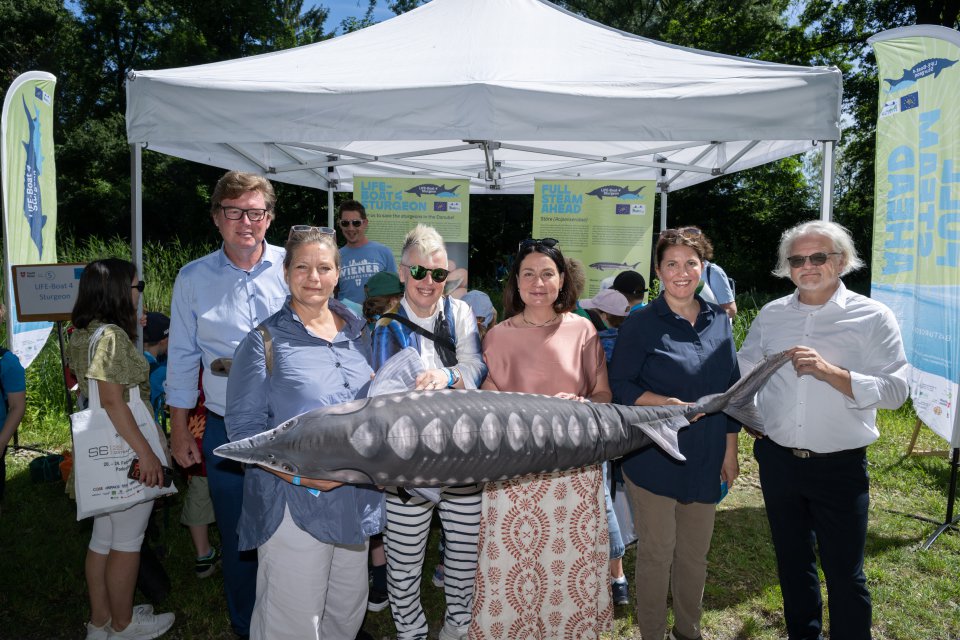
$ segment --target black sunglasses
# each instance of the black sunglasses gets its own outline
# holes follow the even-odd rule
[[[812,266],[819,266],[825,264],[829,256],[842,255],[838,252],[832,252],[828,253],[822,252],[818,252],[807,256],[796,255],[787,257],[787,260],[791,268],[801,268],[808,259]]]
[[[530,238],[521,241],[518,246],[518,252],[521,252],[528,248],[535,248],[544,247],[552,249],[559,245],[559,241],[556,239],[547,237],[547,238],[538,239]]]
[[[358,219],[354,220],[340,220],[341,227],[346,228],[351,227],[349,226],[358,227],[363,224],[363,219]]]
[[[137,289],[139,293],[143,293],[146,284],[144,280],[139,280],[137,284],[131,286],[132,289]]]
[[[437,283],[441,283],[446,280],[450,272],[449,270],[441,268],[429,269],[420,265],[402,265],[409,269],[411,277],[415,280],[422,280],[426,277],[428,273],[432,276],[433,281]]]

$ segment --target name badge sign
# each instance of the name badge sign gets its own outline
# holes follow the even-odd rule
[[[14,265],[12,269],[15,301],[18,319],[22,321],[58,321],[69,320],[78,292],[80,276],[86,265],[81,263],[62,263],[54,264]]]

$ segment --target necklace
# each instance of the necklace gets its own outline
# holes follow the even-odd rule
[[[527,319],[525,315],[525,310],[521,314],[523,322],[528,325],[534,327],[543,327],[548,325],[555,321],[560,315],[554,312],[554,316],[545,322],[538,324],[531,322]]]

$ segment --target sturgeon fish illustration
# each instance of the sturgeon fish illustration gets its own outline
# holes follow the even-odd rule
[[[41,149],[41,131],[39,110],[36,110],[36,118],[32,114],[24,99],[22,98],[29,134],[28,141],[22,143],[25,150],[23,212],[29,226],[31,239],[37,248],[39,257],[43,258],[43,228],[47,222],[47,216],[43,214],[43,208],[40,181],[44,159]]]
[[[725,393],[703,397],[694,404],[646,407],[580,402],[533,394],[469,390],[452,390],[392,393],[316,409],[295,417],[266,432],[216,448],[216,455],[301,476],[358,484],[411,487],[437,487],[505,479],[531,474],[576,468],[619,457],[654,443],[677,459],[683,459],[677,444],[677,432],[695,416],[723,411],[752,428],[762,430],[753,401],[754,394],[788,358],[785,352],[769,357]]]
[[[886,91],[887,95],[910,87],[915,84],[921,79],[932,74],[936,79],[942,71],[956,64],[959,60],[951,60],[943,58],[930,58],[919,62],[909,69],[903,69],[903,73],[900,78],[893,79],[885,78],[884,81],[890,85]]]
[[[607,270],[625,270],[623,269],[635,270],[642,262],[638,262],[631,265],[624,262],[619,263],[615,262],[608,262],[602,261],[589,264],[588,266],[593,269],[602,271]]]
[[[460,185],[457,185],[450,189],[447,188],[446,185],[426,184],[420,184],[406,191],[406,193],[416,194],[418,198],[424,195],[434,195],[440,197],[454,197],[456,191]]]
[[[615,185],[606,185],[595,189],[585,194],[597,197],[601,200],[605,197],[611,198],[630,199],[637,199],[639,194],[644,189],[643,185],[634,190],[629,190],[628,184],[622,187]]]

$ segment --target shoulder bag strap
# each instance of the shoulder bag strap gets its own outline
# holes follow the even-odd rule
[[[388,312],[381,315],[382,318],[390,318],[396,320],[416,333],[431,340],[432,341],[454,351],[457,349],[455,345],[450,339],[443,339],[437,336],[432,332],[418,325],[409,319],[395,313]]]
[[[262,323],[255,328],[260,334],[264,343],[264,354],[266,371],[268,376],[272,375],[273,361],[273,352],[272,335],[265,324]]]

